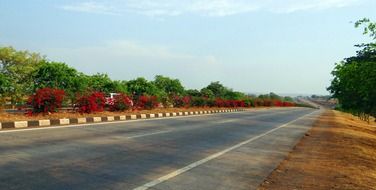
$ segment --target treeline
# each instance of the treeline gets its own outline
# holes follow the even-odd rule
[[[376,117],[376,41],[376,23],[372,22],[368,19],[365,18],[356,22],[354,27],[364,26],[364,34],[368,35],[372,38],[372,42],[355,45],[361,49],[356,52],[356,55],[345,59],[339,63],[337,63],[332,73],[334,77],[328,90],[332,93],[333,97],[337,98],[339,102],[339,106],[338,109],[353,113],[355,115],[359,116],[361,119],[369,121],[370,116]]]
[[[28,102],[32,106],[41,109],[41,104],[52,104],[56,103],[47,101],[56,101],[60,104],[68,106],[82,105],[85,101],[87,106],[80,106],[84,110],[91,106],[87,102],[102,102],[99,107],[103,107],[104,96],[108,96],[111,93],[117,93],[122,99],[123,108],[126,102],[128,102],[125,107],[147,108],[140,103],[150,102],[148,108],[159,106],[167,107],[200,106],[248,107],[255,106],[290,106],[294,105],[292,97],[281,97],[274,93],[257,96],[257,97],[233,90],[223,85],[219,82],[212,82],[207,86],[199,90],[195,89],[185,89],[179,80],[159,75],[155,76],[154,80],[150,81],[142,77],[127,81],[123,80],[111,80],[107,74],[102,74],[86,75],[69,66],[64,63],[50,61],[39,54],[26,51],[18,51],[11,47],[2,47],[0,50],[0,99],[3,106],[7,101],[14,105],[23,105]],[[59,107],[59,105],[54,105],[53,109]],[[52,97],[53,100],[46,100]],[[129,101],[124,99],[128,97]]]

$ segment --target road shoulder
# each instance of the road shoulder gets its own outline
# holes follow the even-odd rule
[[[314,126],[297,145],[285,160],[271,174],[259,187],[260,190],[271,189],[370,189],[376,189],[376,148],[376,123],[372,123],[368,124],[350,115],[335,111],[328,110],[319,117]]]

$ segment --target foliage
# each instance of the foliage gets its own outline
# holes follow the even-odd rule
[[[244,99],[245,108],[246,107],[255,107],[254,100],[250,98],[248,98]]]
[[[63,90],[50,88],[46,88],[38,89],[35,94],[31,95],[28,100],[28,105],[32,106],[33,110],[33,113],[42,113],[57,112],[57,109],[61,107],[64,97],[65,94]]]
[[[126,83],[129,93],[133,95],[136,98],[143,95],[152,95],[154,96],[159,94],[162,93],[160,89],[157,88],[153,82],[150,82],[148,81],[144,78],[143,77],[139,77],[139,78],[132,80],[131,80]]]
[[[225,95],[228,90],[227,88],[222,85],[219,81],[215,81],[217,82],[212,82],[204,89],[210,90],[212,92],[214,97],[221,97],[221,98],[225,96]]]
[[[100,112],[104,111],[105,101],[105,97],[103,93],[101,92],[93,92],[88,94],[80,96],[77,99],[76,107],[78,107],[78,111],[81,113],[89,113]]]
[[[198,89],[188,89],[190,90],[186,90],[185,93],[186,95],[196,97],[202,96],[201,95],[200,91],[196,90]]]
[[[32,74],[42,63],[46,61],[44,57],[37,53],[33,53],[26,51],[18,51],[11,47],[0,47],[0,73],[1,73],[9,78],[11,88],[7,88],[5,94],[10,97],[13,104],[17,103],[22,101],[23,97],[27,95],[32,93],[33,89],[33,85]]]
[[[283,98],[283,101],[292,102],[294,102],[294,99],[291,97],[287,96]]]
[[[230,90],[226,91],[224,94],[224,98],[226,99],[235,100],[239,100],[247,98],[245,97],[247,96],[243,93]]]
[[[281,106],[286,107],[292,107],[297,105],[293,102],[283,102],[283,105]]]
[[[361,19],[355,22],[355,27],[357,28],[363,25],[365,25],[363,33],[365,35],[369,34],[368,35],[374,40],[376,40],[376,22],[371,22],[371,20],[367,18],[362,18],[364,19]]]
[[[196,107],[203,107],[207,105],[207,99],[209,98],[201,97],[192,97],[191,100],[191,106]]]
[[[123,111],[131,109],[133,105],[133,102],[131,98],[125,94],[121,93],[114,97],[113,102],[110,106],[110,110],[113,111]]]
[[[284,99],[280,96],[272,92],[268,93],[270,94],[262,94],[258,96],[258,98],[263,99],[270,99],[276,100],[280,100]]]
[[[136,109],[153,109],[159,106],[159,103],[156,96],[151,96],[141,95],[143,96],[139,96],[139,97],[136,104]]]
[[[2,73],[0,73],[0,94],[3,94],[7,92],[8,90],[9,92],[8,88],[10,88],[10,81],[8,77]]]
[[[256,98],[255,100],[254,98],[254,105],[255,107],[264,106],[264,100],[260,98]]]
[[[208,88],[205,88],[201,89],[200,93],[202,97],[210,98],[214,98],[215,96],[213,92],[209,89]]]
[[[173,99],[173,106],[176,107],[189,107],[191,104],[191,97],[189,96],[175,96]]]
[[[109,78],[107,74],[104,74],[98,73],[91,76],[87,76],[88,84],[88,90],[91,91],[95,91],[102,92],[106,94],[113,93],[127,93],[127,89],[125,84],[123,82],[119,81],[113,81]]]
[[[75,69],[70,67],[64,63],[52,62],[44,62],[38,69],[34,71],[33,77],[34,85],[35,89],[48,87],[53,88],[63,89],[67,95],[68,95],[72,102],[74,102],[76,93],[83,93],[87,88],[87,83],[85,80],[85,76],[81,73],[77,72]]]
[[[4,103],[5,101],[6,95],[7,97],[7,92],[9,92],[11,87],[11,85],[10,81],[8,77],[1,73],[0,74],[0,105]]]
[[[179,80],[159,75],[155,77],[154,81],[149,81],[142,77],[127,81],[121,81],[113,80],[106,74],[99,73],[92,75],[87,75],[80,72],[64,63],[47,61],[45,58],[36,53],[31,53],[27,51],[18,51],[10,47],[0,48],[0,103],[3,103],[5,99],[11,98],[12,104],[20,103],[27,96],[32,95],[30,102],[35,108],[36,111],[47,110],[51,112],[62,104],[58,98],[51,95],[50,99],[46,99],[48,93],[53,93],[45,89],[61,89],[75,108],[81,113],[90,113],[103,111],[106,103],[105,95],[112,93],[121,93],[114,97],[109,105],[110,111],[122,111],[130,109],[152,109],[162,104],[165,107],[187,107],[191,106],[202,107],[241,107],[264,106],[271,106],[275,104],[274,99],[285,101],[281,96],[271,93],[256,99],[241,92],[234,91],[218,82],[212,82],[207,86],[200,90],[192,89],[186,91]],[[36,95],[40,96],[45,99],[39,99]],[[278,105],[283,104],[279,101]],[[37,89],[44,89],[41,91]]]
[[[358,51],[356,55],[345,59],[341,62],[337,63],[332,73],[334,77],[329,88],[328,89],[334,97],[338,99],[341,109],[351,112],[361,117],[361,119],[368,120],[370,115],[376,117],[376,45],[375,41],[370,43],[358,45],[356,46],[363,48]],[[366,25],[364,29],[364,34],[369,34],[374,41],[376,38],[376,23],[372,23],[369,19],[363,19],[355,22],[355,27],[358,27],[362,25]]]
[[[184,88],[178,79],[172,79],[168,77],[165,77],[161,75],[156,75],[155,78],[154,83],[157,88],[163,91],[169,96],[179,96],[183,94],[184,92]]]

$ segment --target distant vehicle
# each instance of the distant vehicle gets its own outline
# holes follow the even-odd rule
[[[105,99],[105,104],[108,105],[113,105],[114,104],[114,100],[115,96],[119,95],[119,93],[109,93],[109,96],[106,96]]]

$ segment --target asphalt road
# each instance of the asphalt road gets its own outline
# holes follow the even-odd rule
[[[146,189],[163,190],[172,189],[176,190],[185,189],[199,190],[212,189],[256,189],[263,180],[285,157],[288,153],[311,126],[320,111],[306,108],[280,108],[231,113],[227,113],[210,115],[122,122],[80,127],[5,132],[0,132],[0,189],[40,190],[47,189],[75,189],[79,190],[88,189]]]

